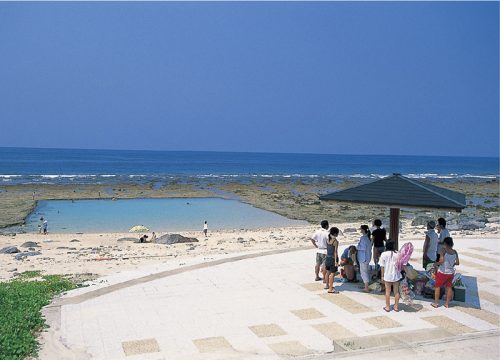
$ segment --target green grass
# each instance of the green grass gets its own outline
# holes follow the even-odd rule
[[[28,271],[21,274],[15,279],[8,282],[0,283],[0,359],[11,360],[23,359],[28,356],[36,355],[38,348],[36,336],[46,325],[41,313],[41,308],[49,303],[53,297],[65,291],[75,288],[75,283],[61,275],[43,275],[38,271]]]

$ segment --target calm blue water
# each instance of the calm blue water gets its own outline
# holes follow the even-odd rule
[[[384,156],[293,154],[206,152],[136,151],[92,150],[4,148],[0,148],[0,180],[3,184],[40,182],[49,183],[87,182],[115,182],[127,180],[137,181],[161,178],[198,177],[206,178],[215,177],[312,177],[318,176],[339,177],[375,177],[387,175],[397,172],[414,178],[434,178],[486,177],[495,178],[499,176],[499,158],[456,157],[402,156]]]
[[[279,215],[233,200],[226,200],[214,198],[192,199],[152,199],[108,200],[79,200],[75,201],[59,200],[39,201],[37,208],[27,219],[27,231],[36,231],[41,216],[48,220],[48,232],[127,232],[132,226],[140,224],[146,226],[152,231],[165,231],[202,230],[204,221],[208,221],[209,229],[248,229],[268,227],[277,227],[308,224],[306,222],[291,220]]]

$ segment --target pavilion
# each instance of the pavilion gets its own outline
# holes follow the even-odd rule
[[[386,206],[390,208],[390,228],[389,233],[391,240],[395,241],[396,247],[398,249],[400,208],[410,208],[437,209],[449,211],[460,211],[466,207],[466,202],[465,195],[461,193],[432,185],[394,173],[396,174],[367,183],[321,196],[319,200],[330,201],[345,202]]]

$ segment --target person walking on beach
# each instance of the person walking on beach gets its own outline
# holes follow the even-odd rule
[[[361,225],[360,229],[361,235],[360,239],[357,246],[358,259],[360,267],[360,271],[361,275],[364,285],[363,292],[370,292],[368,287],[370,278],[370,263],[372,255],[371,252],[372,244],[370,238],[371,233],[369,229],[368,225]]]
[[[434,220],[427,223],[427,229],[423,247],[423,266],[424,270],[427,270],[427,266],[432,263],[436,261],[437,254],[438,240],[438,235],[434,230],[436,225]]]
[[[42,218],[41,217],[42,223],[42,233],[45,235],[47,235],[48,231],[48,223],[46,219]]]
[[[431,305],[435,308],[439,307],[440,291],[440,287],[446,287],[446,298],[444,306],[448,309],[449,303],[452,298],[453,292],[452,288],[455,271],[455,266],[459,264],[459,259],[457,251],[453,249],[454,244],[452,237],[446,237],[443,242],[443,245],[440,251],[440,255],[439,259],[434,265],[437,269],[436,273],[435,288],[435,301]]]
[[[205,236],[206,238],[207,236],[208,228],[208,224],[206,220],[204,223],[203,230],[203,232]]]
[[[450,236],[448,229],[446,229],[446,220],[443,218],[438,218],[438,224],[436,228],[438,235],[437,257],[437,261],[439,261],[440,251],[443,245],[443,243],[445,238]]]
[[[381,274],[381,278],[385,284],[385,295],[386,305],[383,309],[387,312],[391,311],[390,310],[390,301],[391,289],[393,290],[394,294],[395,301],[394,306],[394,311],[399,312],[398,306],[400,297],[399,290],[399,282],[402,277],[401,272],[397,270],[396,265],[399,255],[397,251],[395,251],[395,245],[393,241],[388,241],[386,244],[386,251],[381,254],[380,258]]]
[[[385,243],[387,239],[387,234],[385,229],[381,227],[383,222],[379,219],[373,220],[373,225],[377,228],[372,232],[371,236],[373,243],[373,258],[375,265],[376,271],[379,264],[379,259],[381,255],[385,250]]]
[[[336,272],[337,272],[339,264],[338,253],[338,242],[337,237],[339,233],[339,229],[336,227],[332,227],[329,232],[327,243],[327,252],[325,262],[327,284],[324,289],[328,289],[328,293],[338,293],[333,285]]]
[[[326,259],[327,247],[327,243],[329,235],[328,228],[329,228],[329,224],[327,220],[323,220],[320,224],[321,227],[315,232],[311,238],[311,243],[315,246],[316,250],[315,281],[319,281],[322,280],[319,276],[319,271],[322,266],[323,281],[325,284],[326,282],[325,276],[326,270],[324,267],[324,263]]]

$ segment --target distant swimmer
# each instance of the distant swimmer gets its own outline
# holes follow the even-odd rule
[[[203,230],[203,232],[205,236],[206,238],[207,236],[208,228],[208,224],[206,220],[204,223]]]

